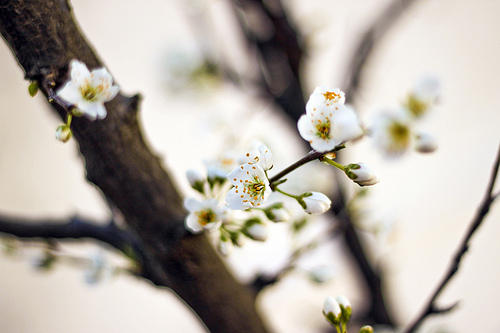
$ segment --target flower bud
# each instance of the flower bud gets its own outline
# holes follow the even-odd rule
[[[268,231],[266,225],[261,221],[258,219],[251,219],[246,222],[244,228],[244,233],[250,238],[256,241],[264,241],[267,239],[268,235]]]
[[[333,297],[329,296],[325,299],[323,307],[323,314],[328,321],[329,322],[333,325],[335,326],[339,324],[340,322],[341,313],[341,309],[339,304]]]
[[[359,333],[372,333],[374,332],[372,327],[370,325],[366,325],[362,327],[361,327],[359,331]]]
[[[270,220],[274,222],[284,222],[289,220],[290,218],[290,214],[286,208],[285,210],[283,203],[281,202],[277,202],[279,203],[276,203],[271,206],[264,209],[263,210],[266,215],[266,217]]]
[[[196,170],[190,169],[186,171],[186,176],[192,188],[196,190],[201,193],[205,192],[204,191],[204,186],[205,180],[203,176],[198,172]]]
[[[69,126],[65,125],[61,125],[56,129],[56,133],[55,135],[56,139],[60,141],[65,143],[70,140],[72,136],[72,132]]]
[[[229,256],[232,252],[233,248],[233,244],[231,240],[229,238],[225,237],[221,237],[218,242],[217,245],[217,249],[220,254],[224,256]]]
[[[427,133],[420,133],[416,135],[415,140],[415,144],[414,146],[415,150],[421,153],[429,153],[433,152],[437,149],[438,145],[437,144],[437,140],[431,135]]]
[[[375,184],[379,182],[378,178],[374,171],[369,167],[363,163],[357,163],[353,164],[350,164],[346,166],[345,172],[348,177],[359,185],[362,186],[370,186]]]
[[[306,212],[310,214],[322,214],[330,208],[331,202],[327,196],[322,193],[318,192],[309,192],[308,195],[302,196],[302,202],[304,203],[303,207]]]
[[[352,314],[352,309],[351,305],[349,301],[346,296],[340,295],[336,297],[336,301],[337,301],[341,309],[342,315],[341,315],[344,325],[349,321]]]

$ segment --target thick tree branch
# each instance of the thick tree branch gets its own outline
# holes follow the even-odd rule
[[[469,243],[473,235],[481,225],[489,211],[492,204],[497,197],[493,192],[494,187],[500,167],[500,145],[499,148],[496,159],[492,171],[488,186],[481,204],[464,237],[458,247],[456,252],[451,261],[446,273],[420,314],[415,320],[404,332],[409,333],[414,332],[423,322],[428,316],[450,311],[450,308],[439,309],[436,305],[437,298],[458,270],[463,257],[469,248]]]
[[[127,223],[145,246],[145,253],[156,261],[166,284],[184,300],[199,316],[212,332],[265,332],[264,327],[254,307],[254,300],[249,291],[235,280],[213,249],[204,235],[188,235],[184,227],[185,214],[180,196],[171,177],[164,170],[159,159],[150,151],[143,138],[137,116],[139,96],[127,97],[119,95],[106,105],[109,114],[104,120],[92,122],[85,118],[74,119],[71,126],[86,164],[87,179],[99,187],[109,201],[121,211]],[[73,59],[81,60],[91,69],[104,66],[83,37],[74,21],[69,4],[60,0],[13,0],[0,3],[0,32],[10,47],[28,79],[43,82],[50,78],[56,82],[56,89],[66,80],[69,62]],[[67,112],[54,103],[53,108],[64,118]]]

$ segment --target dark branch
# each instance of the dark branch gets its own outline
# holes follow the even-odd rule
[[[362,76],[369,60],[377,46],[406,10],[418,0],[394,0],[389,5],[374,21],[374,22],[361,36],[358,43],[349,58],[350,62],[347,68],[342,89],[346,94],[347,97],[353,100],[357,98],[362,80]]]
[[[420,314],[415,320],[404,332],[409,333],[414,332],[422,323],[426,317],[437,313],[435,304],[438,297],[443,290],[458,270],[463,257],[469,248],[469,243],[473,235],[481,225],[489,211],[496,197],[493,193],[494,186],[496,181],[500,166],[500,145],[496,158],[487,189],[481,204],[462,241],[459,245],[456,253],[453,257],[446,273]]]
[[[151,262],[152,258],[148,258],[140,241],[134,234],[126,230],[120,228],[112,221],[104,225],[75,216],[68,220],[55,220],[51,219],[31,220],[8,217],[4,215],[0,215],[0,232],[24,239],[38,238],[47,240],[54,239],[62,240],[87,239],[92,239],[113,247],[128,256],[132,255],[138,262],[141,268],[140,276],[151,281],[154,285],[168,287],[166,281],[162,279],[156,268],[158,264]]]
[[[265,97],[270,97],[295,123],[304,112],[305,106],[302,91],[299,72],[303,51],[297,33],[288,20],[280,0],[233,0],[236,13],[247,39],[249,48],[256,57],[255,61],[259,64],[262,78],[260,88]]]

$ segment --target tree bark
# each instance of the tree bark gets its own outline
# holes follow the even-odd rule
[[[265,328],[255,309],[253,297],[248,290],[234,279],[204,235],[191,235],[186,232],[184,226],[185,211],[179,194],[173,181],[161,164],[161,160],[151,152],[143,138],[137,116],[140,97],[119,95],[106,105],[109,114],[105,119],[93,122],[85,118],[74,119],[71,126],[86,165],[87,179],[101,189],[109,202],[122,212],[127,223],[145,245],[146,254],[157,266],[164,285],[172,289],[195,311],[211,332],[266,332]],[[103,66],[102,62],[80,32],[73,17],[69,3],[62,0],[0,0],[0,32],[10,47],[19,64],[25,70],[25,79],[46,82],[49,78],[54,80],[57,88],[66,81],[69,64],[73,58],[83,62],[91,69]],[[52,108],[64,119],[67,112],[55,103]],[[48,97],[48,90],[42,89],[43,93]]]

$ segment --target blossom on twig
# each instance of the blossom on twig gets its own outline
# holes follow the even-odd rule
[[[230,209],[244,210],[248,208],[257,207],[266,201],[271,192],[270,185],[264,170],[261,166],[248,163],[238,167],[229,174],[226,178],[235,186],[226,194],[226,201]]]
[[[120,88],[113,84],[113,78],[105,68],[95,69],[91,73],[85,64],[77,60],[73,60],[70,65],[71,70],[70,74],[72,78],[56,93],[60,98],[73,105],[86,116],[92,120],[105,118],[107,114],[104,103],[113,99],[118,93]]]
[[[306,114],[301,117],[298,122],[298,130],[303,139],[309,142],[312,148],[320,152],[326,152],[334,149],[337,145],[360,136],[363,132],[360,126],[356,115],[352,109],[344,105],[344,93],[337,89],[330,89],[326,87],[317,87],[311,96],[306,106]]]

